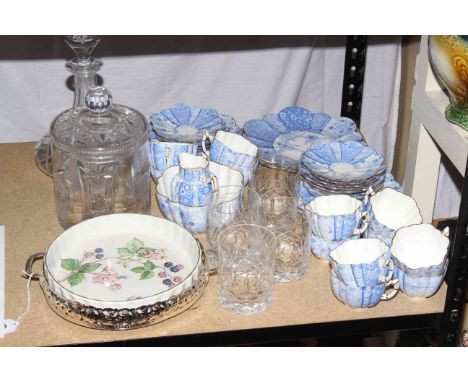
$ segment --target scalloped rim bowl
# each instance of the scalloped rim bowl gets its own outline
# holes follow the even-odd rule
[[[112,214],[97,217],[82,222],[68,229],[58,236],[48,249],[43,264],[44,277],[52,291],[66,300],[102,309],[130,309],[153,304],[170,299],[195,284],[202,274],[203,268],[201,249],[197,241],[190,232],[178,225],[161,218],[147,215],[131,214]],[[151,244],[166,247],[169,257],[185,263],[186,275],[184,279],[174,287],[167,289],[156,276],[154,279],[138,281],[145,284],[140,287],[147,292],[129,300],[123,298],[119,301],[116,297],[110,301],[103,298],[108,292],[103,292],[104,285],[96,284],[96,290],[90,290],[90,285],[95,285],[91,281],[81,286],[79,294],[63,281],[66,272],[61,266],[61,261],[65,258],[74,258],[78,259],[89,246],[102,241],[111,242],[116,246],[123,245],[113,243],[121,237],[123,243],[128,238],[141,236],[151,238]],[[123,282],[135,282],[124,278]]]

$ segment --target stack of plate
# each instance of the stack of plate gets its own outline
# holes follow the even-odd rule
[[[362,141],[362,135],[356,131],[356,124],[351,119],[343,117],[332,117],[324,113],[314,113],[301,107],[290,106],[283,109],[277,114],[268,114],[261,120],[251,120],[245,123],[242,134],[259,148],[259,162],[270,162],[271,157],[282,157],[287,158],[289,163],[283,163],[291,170],[297,168],[301,155],[315,143],[323,143],[353,141]]]
[[[384,158],[376,152],[375,148],[353,141],[346,142],[335,142],[326,144],[318,143],[314,145],[301,156],[300,164],[299,177],[303,187],[313,196],[336,194],[344,194],[363,200],[370,186],[375,191],[381,190],[384,186],[386,175],[385,165],[383,164]]]
[[[208,133],[213,136],[219,130],[235,133],[239,133],[240,130],[232,116],[220,115],[215,109],[191,107],[183,104],[177,104],[170,108],[154,114],[150,115],[150,123],[153,130],[153,138],[161,142],[194,143],[199,145],[199,151],[202,152],[201,144],[204,134]]]

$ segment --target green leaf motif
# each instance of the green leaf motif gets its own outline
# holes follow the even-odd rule
[[[131,260],[129,259],[125,259],[127,260],[121,260],[116,263],[123,265],[122,266],[125,268],[127,268],[131,262]]]
[[[80,267],[80,263],[78,260],[74,259],[62,259],[61,263],[61,267],[66,270],[70,271],[74,271],[79,269]]]
[[[81,266],[79,270],[80,272],[89,273],[94,271],[98,269],[101,265],[100,263],[94,262],[92,263],[88,263]]]
[[[144,243],[140,240],[136,238],[135,238],[133,239],[127,243],[127,247],[126,247],[129,251],[129,252],[133,253],[138,252],[136,251],[144,246]]]
[[[143,273],[147,270],[143,267],[134,267],[136,268],[132,268],[131,271],[137,273]]]
[[[67,280],[72,287],[77,285],[81,283],[85,278],[85,274],[81,272],[77,272],[68,277]]]
[[[133,257],[131,256],[135,255],[126,248],[118,248],[118,253],[120,257]]]
[[[144,269],[147,270],[153,270],[157,267],[150,261],[146,261],[144,264]]]
[[[149,279],[154,277],[154,272],[152,271],[147,270],[141,273],[140,280],[142,280]]]

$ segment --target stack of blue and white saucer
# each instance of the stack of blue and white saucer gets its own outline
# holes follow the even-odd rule
[[[376,193],[384,187],[386,176],[386,170],[383,156],[377,153],[375,149],[359,142],[349,141],[345,142],[316,143],[301,156],[299,174],[301,185],[307,193],[315,197],[325,195],[348,195],[362,201],[371,186]]]

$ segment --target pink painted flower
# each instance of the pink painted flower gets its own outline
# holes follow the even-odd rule
[[[161,258],[161,255],[159,253],[153,252],[148,252],[147,254],[146,252],[144,258],[153,260],[157,260]]]
[[[111,290],[115,292],[119,291],[122,287],[122,285],[117,283],[115,283],[111,285],[110,288]]]
[[[184,267],[184,265],[183,264],[179,264],[176,266],[180,269],[178,270],[182,270]]]
[[[101,272],[97,274],[95,274],[92,278],[92,282],[96,284],[103,284],[107,286],[111,286],[116,281],[119,279],[119,275],[108,266],[105,266]]]
[[[160,278],[163,278],[167,276],[166,272],[159,272],[158,275]]]
[[[176,283],[180,283],[182,280],[183,279],[179,276],[175,276],[173,279],[173,282]]]

